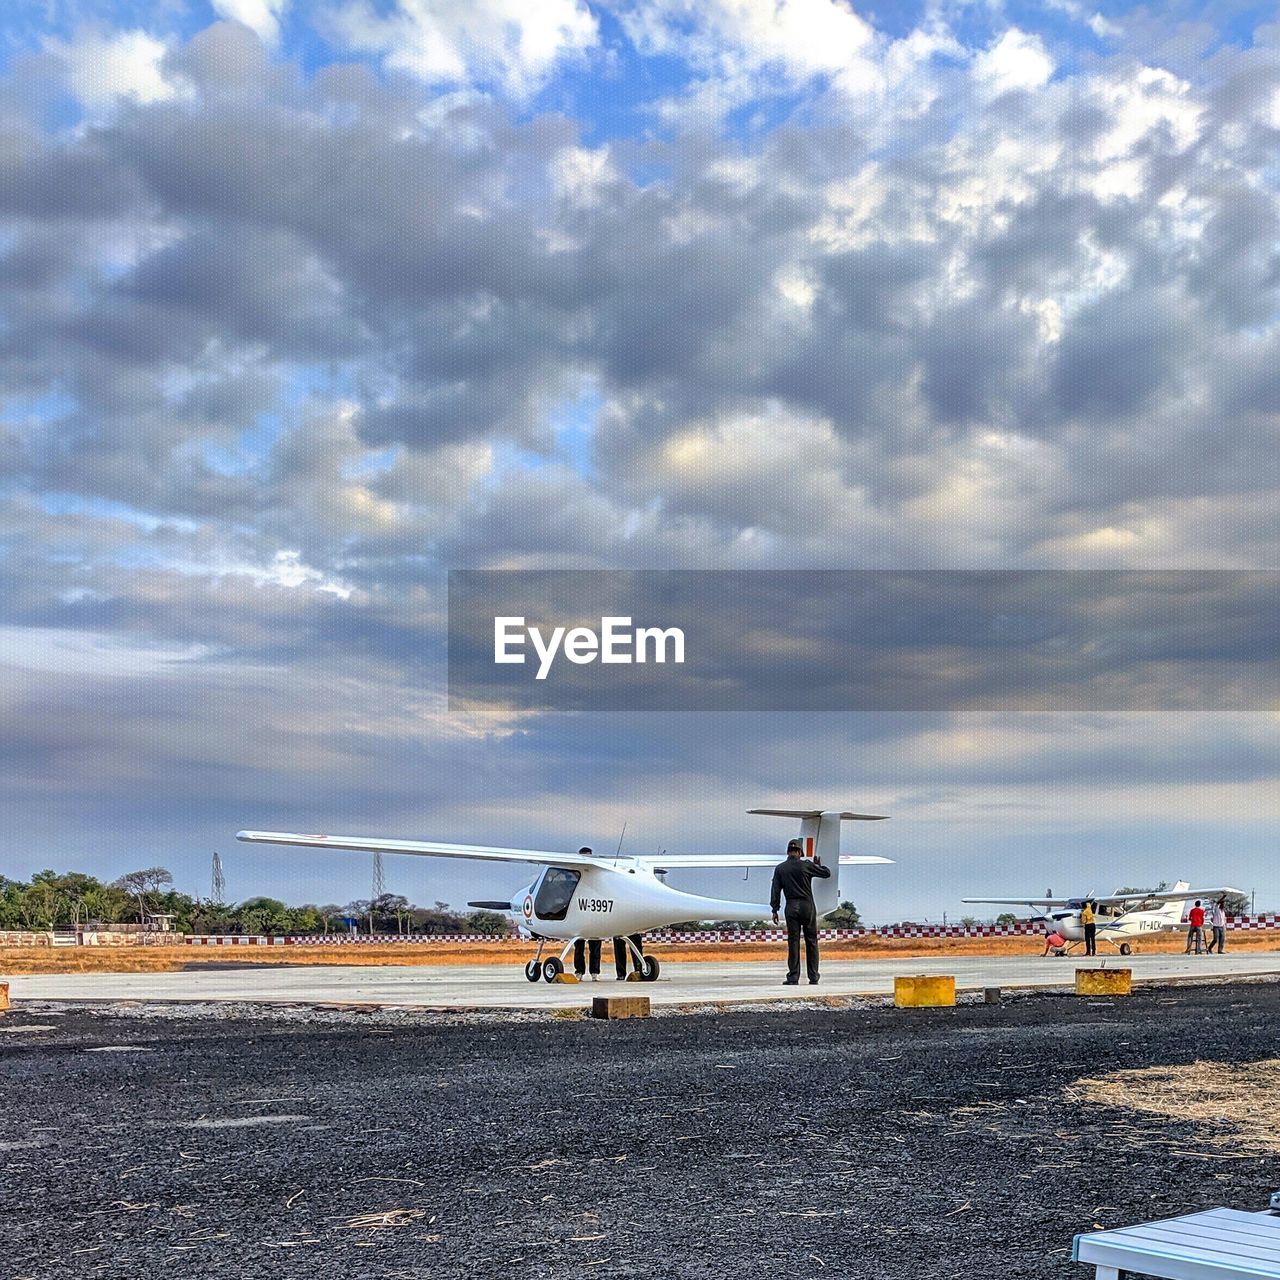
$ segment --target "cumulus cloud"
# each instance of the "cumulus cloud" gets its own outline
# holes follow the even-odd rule
[[[289,0],[212,0],[214,11],[224,18],[240,23],[253,31],[264,41],[270,43],[278,39],[280,20],[289,7]]]
[[[505,0],[399,0],[387,13],[359,0],[330,8],[324,26],[340,44],[352,50],[380,55],[388,67],[407,72],[430,84],[495,84],[520,97],[538,88],[561,62],[579,56],[596,45],[599,23],[582,0],[557,0],[531,5]]]
[[[141,29],[113,32],[103,32],[85,28],[71,40],[47,39],[44,48],[64,65],[69,86],[85,107],[96,111],[113,105],[121,100],[144,104],[159,102],[172,98],[177,90],[162,66],[167,50],[166,43]]]
[[[989,86],[995,92],[1038,89],[1048,82],[1055,69],[1053,61],[1040,38],[1016,28],[1009,28],[988,48],[982,51],[974,60],[974,74],[978,81]]]

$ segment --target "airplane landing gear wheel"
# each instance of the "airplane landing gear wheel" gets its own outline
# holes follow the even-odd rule
[[[660,970],[660,966],[658,960],[654,957],[650,955],[643,956],[643,963],[640,972],[641,980],[645,982],[652,982],[657,980]]]
[[[1119,947],[1119,951],[1122,956],[1130,956],[1132,949],[1129,943],[1122,943]]]
[[[524,966],[524,971],[526,978],[529,982],[537,982],[541,976],[542,968],[540,962],[536,959],[532,959]]]
[[[564,966],[561,960],[557,957],[551,957],[544,961],[542,965],[542,977],[548,983],[554,982],[557,977],[564,972]]]

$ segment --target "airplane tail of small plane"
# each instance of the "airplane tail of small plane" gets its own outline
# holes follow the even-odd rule
[[[749,810],[753,814],[797,818],[801,821],[799,835],[805,859],[818,858],[832,873],[829,878],[812,880],[812,889],[819,918],[837,909],[842,898],[840,884],[842,859],[840,850],[842,821],[886,821],[886,815],[871,815],[839,810],[810,810],[762,808]],[[846,865],[860,860],[846,856],[842,861]],[[867,862],[882,862],[880,858],[868,858]]]
[[[1156,914],[1171,927],[1176,927],[1181,924],[1187,907],[1190,902],[1190,898],[1178,898],[1163,903]],[[1189,890],[1191,884],[1184,880],[1179,880],[1172,887],[1172,891]]]

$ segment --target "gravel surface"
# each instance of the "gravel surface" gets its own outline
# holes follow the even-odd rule
[[[1280,983],[1144,990],[1112,1002],[1043,995],[948,1010],[896,1011],[887,1007],[711,1013],[609,1024],[562,1018],[380,1018],[331,1010],[315,1023],[295,1011],[244,1020],[232,1011],[193,1017],[32,1006],[0,1018],[0,1208],[4,1229],[0,1276],[651,1277],[1086,1277],[1069,1259],[1072,1233],[1219,1205],[1261,1209],[1280,1182],[1280,1160],[1216,1145],[1231,1129],[1069,1101],[1073,1082],[1119,1068],[1280,1058]]]

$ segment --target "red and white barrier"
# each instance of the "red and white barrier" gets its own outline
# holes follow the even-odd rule
[[[322,936],[300,935],[188,935],[185,940],[188,945],[213,946],[244,945],[250,946],[432,944],[491,944],[513,940],[509,937],[466,934],[410,935],[365,935],[331,934]],[[1043,935],[1043,926],[1020,920],[1011,925],[902,923],[869,928],[819,930],[823,941],[855,940],[869,937],[962,939]],[[760,930],[703,929],[699,930],[655,930],[646,935],[650,941],[672,943],[745,943],[786,940],[786,929],[773,927]],[[1228,930],[1280,930],[1280,912],[1254,916],[1228,917]]]
[[[365,935],[331,934],[327,935],[188,935],[185,940],[188,945],[210,946],[245,945],[267,946],[314,945],[470,943],[500,942],[509,941],[509,936],[497,937],[486,935],[457,934],[417,935]]]

